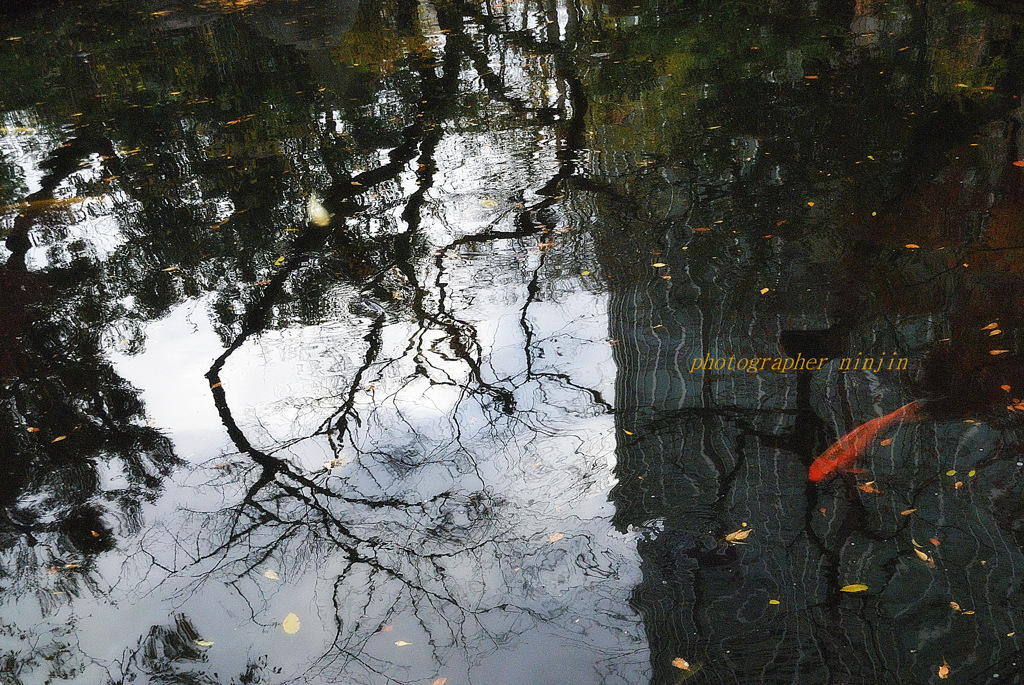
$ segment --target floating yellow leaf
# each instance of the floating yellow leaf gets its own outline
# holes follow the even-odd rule
[[[285,259],[287,259],[283,256],[280,256],[274,263],[275,266],[281,266],[285,263]]]
[[[981,330],[989,330],[996,329],[998,326],[998,322],[993,322],[983,327]]]
[[[916,507],[915,509],[908,509],[901,512],[901,515],[905,516],[910,514],[916,511]]]
[[[725,537],[725,541],[734,544],[747,544],[741,541],[744,540],[750,535],[753,530],[752,528],[744,528],[729,534]]]
[[[997,329],[990,331],[989,336],[993,336],[998,335],[1002,333],[1002,331],[998,329]]]
[[[561,533],[553,533],[548,539],[548,543],[553,543],[558,541],[564,538],[564,535]]]
[[[665,267],[666,265],[665,263],[661,262],[657,262],[652,264],[652,266],[656,268]]]
[[[447,682],[447,678],[443,677],[442,677],[435,679],[432,684],[433,685],[443,685]]]
[[[171,266],[163,269],[161,271],[168,272],[179,270],[180,266]]]
[[[863,584],[850,584],[840,588],[840,592],[846,592],[851,593],[864,591],[868,589],[868,586]]]
[[[267,578],[273,580],[280,580],[279,576],[274,570],[268,569],[262,574]]]
[[[496,208],[499,204],[495,201],[490,199],[480,199],[480,205],[485,208],[490,209]]]
[[[889,438],[882,440],[879,445],[886,446],[892,443],[893,439],[892,438]]]
[[[772,599],[770,601],[769,599],[769,604],[773,605],[777,605],[781,604],[780,600]]]
[[[66,439],[67,435],[62,435],[53,439],[51,442],[54,443],[61,441]]]
[[[630,431],[626,430],[623,430],[624,433],[628,435],[633,435],[634,433]]]
[[[768,288],[764,288],[760,289],[760,294],[764,295],[764,294],[768,293],[770,289]]]
[[[298,616],[294,613],[289,613],[282,622],[282,627],[285,633],[290,634],[294,634],[299,631],[301,624]]]
[[[958,481],[954,483],[954,485],[955,489],[959,489],[962,487],[963,483],[962,481]]]
[[[680,657],[676,657],[671,662],[673,666],[682,670],[690,670],[690,666],[688,662],[684,659]]]
[[[1002,349],[1000,350],[991,350],[990,353],[992,355],[998,355],[1003,354],[1009,352],[1009,350]]]
[[[326,226],[330,223],[331,216],[315,194],[309,197],[307,204],[307,213],[309,221],[314,224],[321,227]]]
[[[968,610],[963,612],[964,615],[971,615],[975,614],[975,611],[973,610]]]
[[[214,389],[218,387],[222,386],[222,382],[218,382],[210,386],[210,389]]]
[[[976,474],[976,470],[973,470],[973,469],[969,471],[968,476],[970,477],[974,477]]]
[[[67,563],[69,564],[65,564],[63,568],[66,569],[73,569],[78,568],[81,566],[79,564],[75,563]]]
[[[956,475],[956,470],[950,470],[946,472],[947,477],[948,476],[952,476]]]
[[[400,640],[393,643],[397,646],[401,647],[403,646],[407,646],[411,644],[410,642]]]
[[[906,244],[905,247],[909,249],[918,249],[920,246],[916,244]]]
[[[1007,637],[1012,637],[1015,635],[1015,631],[1010,631],[1012,632],[1007,633]]]
[[[203,647],[208,647],[213,646],[214,642],[206,640],[201,640],[197,639],[196,641],[195,639],[195,645],[196,644]]]
[[[949,604],[952,609],[956,611],[960,611],[961,609],[960,605],[958,603],[954,601],[950,601]]]
[[[29,432],[40,432],[40,429],[37,427],[32,427],[30,426],[25,429]]]
[[[881,492],[873,486],[875,481],[870,481],[856,487],[860,490],[866,493],[870,493],[881,494]]]
[[[938,677],[941,679],[947,679],[949,675],[950,669],[948,664],[944,658],[942,665],[938,669]]]
[[[923,561],[927,562],[929,559],[928,555],[918,549],[914,549],[913,552],[914,551],[917,557]]]

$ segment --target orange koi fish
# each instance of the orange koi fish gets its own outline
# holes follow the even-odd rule
[[[0,207],[0,213],[6,213],[16,211],[25,214],[35,214],[47,211],[59,209],[66,209],[73,205],[91,201],[98,198],[86,197],[74,197],[70,198],[65,198],[47,199],[28,202],[23,202]]]
[[[847,469],[868,447],[879,433],[894,423],[899,423],[923,417],[922,407],[919,401],[913,401],[888,414],[868,421],[841,438],[813,461],[809,469],[809,479],[816,482],[824,480],[838,471]]]

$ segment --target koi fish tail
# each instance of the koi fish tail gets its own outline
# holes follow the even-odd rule
[[[863,454],[881,432],[891,425],[916,420],[923,417],[922,404],[918,401],[913,401],[888,414],[871,420],[853,430],[841,438],[818,457],[810,466],[808,476],[811,481],[822,481],[838,471],[846,469]]]

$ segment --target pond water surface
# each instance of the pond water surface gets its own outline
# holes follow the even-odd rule
[[[1022,339],[1024,332],[1024,18],[1014,2],[950,0],[654,0],[610,1],[340,0],[70,1],[0,9],[0,664],[0,683],[296,683],[478,685],[1024,682],[1024,464]],[[895,422],[861,448],[854,472],[810,482],[807,466],[843,434],[917,399],[925,409],[913,420]],[[784,368],[796,355],[820,359],[814,370]]]

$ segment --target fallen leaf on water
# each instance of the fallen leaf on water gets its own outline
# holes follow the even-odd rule
[[[905,247],[909,249],[918,249],[920,246],[916,244],[906,244]]]
[[[100,537],[100,533],[94,530],[90,530],[92,537],[96,538]]]
[[[1012,632],[1007,633],[1007,637],[1011,637],[1015,635],[1015,631],[1010,631]]]
[[[901,515],[905,516],[910,514],[916,511],[916,507],[915,509],[908,509],[901,512]]]
[[[66,569],[73,569],[78,568],[81,566],[79,564],[75,563],[67,563],[69,564],[65,564],[63,568]]]
[[[976,470],[973,470],[973,469],[969,471],[968,476],[970,477],[974,477],[976,474]]]
[[[666,264],[661,262],[657,262],[652,264],[652,267],[658,268],[667,266],[666,265]]]
[[[846,592],[851,593],[864,591],[868,589],[868,586],[863,584],[850,584],[840,588],[840,592]]]
[[[975,611],[973,610],[968,610],[963,612],[964,615],[971,615],[975,614]]]
[[[872,493],[881,494],[881,491],[873,487],[874,481],[870,481],[856,487],[860,490],[866,493]]]
[[[938,677],[941,679],[947,679],[949,675],[950,669],[948,664],[944,658],[942,665],[938,669]]]
[[[394,626],[389,624],[389,625],[382,626],[379,630],[381,631],[379,632],[390,632],[394,630]]]
[[[564,535],[561,533],[553,533],[548,539],[548,543],[553,543],[558,541],[564,538]]]
[[[485,208],[491,209],[495,208],[499,205],[496,201],[489,199],[480,199],[480,205]]]
[[[753,530],[752,528],[744,528],[746,529],[741,529],[729,534],[725,537],[725,541],[734,544],[747,544],[741,541],[747,538]]]
[[[407,646],[411,644],[412,643],[400,640],[393,643],[397,646]]]
[[[1009,350],[1001,349],[1003,350],[991,350],[990,353],[992,355],[998,355],[1003,354],[1009,352]]]
[[[929,559],[928,555],[918,549],[913,550],[917,557],[923,561],[927,562]]]
[[[827,514],[827,509],[825,508],[820,508],[819,511],[823,516],[826,516]]]
[[[1013,165],[1019,167],[1024,167],[1024,160],[1018,160],[1013,162]]]
[[[981,330],[989,330],[994,329],[998,327],[998,322],[993,322],[983,327]]]
[[[301,624],[297,615],[293,613],[289,613],[282,622],[282,627],[285,633],[290,634],[294,634],[299,631]]]
[[[947,477],[948,476],[953,476],[956,474],[956,470],[950,470],[946,472]]]
[[[279,576],[274,570],[268,569],[262,574],[267,578],[273,580],[280,580]]]
[[[773,605],[777,605],[781,604],[780,600],[772,599],[770,601],[769,599],[769,604]]]
[[[37,427],[31,427],[31,426],[26,429],[29,432],[38,432],[41,430]]]
[[[55,438],[51,441],[51,443],[55,443],[64,440],[68,436],[64,435],[62,435]]]
[[[1002,390],[1008,392],[1011,390],[1011,386],[1006,384],[1000,386]]]
[[[886,446],[892,443],[893,439],[892,438],[889,438],[882,440],[879,445]]]
[[[673,666],[682,670],[689,670],[690,666],[688,662],[684,659],[680,657],[677,657],[671,661]]]
[[[993,336],[998,335],[1002,333],[1002,331],[998,329],[997,329],[990,331],[989,336]]]
[[[180,267],[176,266],[171,266],[166,268],[162,269],[163,272],[169,272],[179,270]]]
[[[435,679],[432,684],[433,685],[443,685],[447,682],[447,678],[443,677],[442,677]]]
[[[933,545],[938,546],[941,544],[939,540],[935,538],[930,538],[930,540],[929,540]]]
[[[954,485],[955,489],[959,489],[962,487],[963,483],[962,481],[958,481],[954,483]]]
[[[956,602],[954,601],[950,601],[949,604],[951,608],[957,611],[960,611],[961,609],[960,605]]]
[[[214,643],[213,641],[203,640],[196,639],[195,642],[198,645],[204,647],[209,647],[213,645]]]
[[[275,266],[282,266],[285,262],[285,257],[281,255],[274,263]]]
[[[623,430],[624,433],[628,435],[633,435],[633,432],[627,430]]]
[[[768,293],[770,289],[768,288],[764,288],[760,289],[760,294],[764,295],[764,294]]]

